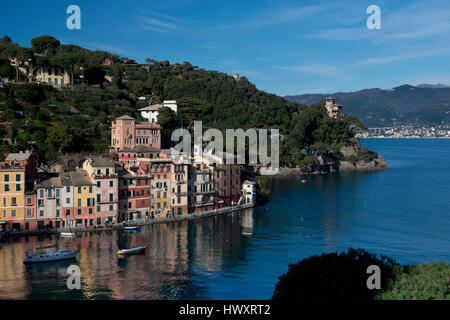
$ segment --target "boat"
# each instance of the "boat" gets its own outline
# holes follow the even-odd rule
[[[124,226],[123,228],[124,230],[129,231],[135,230],[138,228],[134,226]]]
[[[71,259],[75,259],[80,251],[78,250],[74,250],[66,249],[58,250],[57,232],[57,228],[55,228],[55,241],[56,251],[51,252],[51,251],[43,253],[30,253],[28,250],[23,260],[23,264],[41,263],[46,262],[53,262]],[[74,240],[76,245],[78,246],[74,238]]]
[[[305,180],[301,180],[302,183],[305,183],[307,181]]]
[[[73,237],[74,235],[74,233],[70,232],[62,232],[59,234],[63,237]]]
[[[28,252],[26,254],[25,258],[23,259],[23,263],[25,264],[32,263],[36,263],[51,262],[71,259],[75,259],[78,255],[78,251],[74,251],[69,249],[64,249],[54,252],[49,252],[41,254],[32,254]]]
[[[134,248],[126,249],[119,249],[117,252],[117,254],[121,255],[128,254],[133,254],[145,252],[146,248],[146,246],[143,246]]]

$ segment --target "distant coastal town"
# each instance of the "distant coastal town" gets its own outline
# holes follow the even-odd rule
[[[420,126],[416,125],[399,125],[397,126],[387,127],[371,128],[366,131],[357,133],[358,138],[450,138],[450,126],[448,125]]]

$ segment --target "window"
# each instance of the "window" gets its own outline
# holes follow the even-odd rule
[[[113,201],[113,193],[110,193],[109,196],[109,200],[112,201]]]
[[[40,198],[44,198],[44,191],[45,190],[41,189],[39,195]]]
[[[20,174],[16,174],[16,180],[17,182],[21,181],[21,175]]]
[[[48,197],[51,198],[52,196],[52,189],[48,189]]]
[[[141,203],[142,206],[145,206],[145,200],[142,200]]]
[[[44,215],[44,211],[42,210],[40,210],[39,215],[41,217],[45,216]]]
[[[97,206],[97,212],[100,212],[101,211],[101,207],[99,206]]]
[[[17,197],[12,197],[11,200],[11,205],[16,206],[17,205],[16,198]]]
[[[32,198],[29,198],[28,196],[27,200],[26,204],[27,202],[27,205],[32,205]]]
[[[70,209],[67,209],[66,212],[66,216],[70,215]]]
[[[5,182],[9,182],[9,174],[5,174],[4,176],[4,180]]]
[[[66,198],[66,204],[70,204],[70,198]]]
[[[78,190],[79,195],[82,191],[81,192],[81,187],[79,185]]]
[[[58,209],[56,209],[56,217],[59,217],[60,215],[60,210]]]
[[[97,181],[97,187],[100,188],[101,186],[101,181]]]
[[[80,199],[78,199],[77,204],[78,207],[81,207],[82,204],[81,203],[82,200]]]
[[[66,192],[69,193],[70,191],[70,186],[67,186],[66,188]]]
[[[92,214],[93,212],[92,208],[89,208],[89,214]]]
[[[113,205],[110,205],[109,208],[110,211],[113,211]]]
[[[99,169],[97,169],[97,175],[100,175],[101,174],[101,170]]]
[[[106,168],[106,175],[109,175],[109,168]]]
[[[92,193],[92,186],[89,186],[89,193]]]
[[[101,201],[100,197],[102,196],[99,194],[97,194],[97,202],[100,202]]]
[[[131,208],[132,207],[132,203],[130,201],[128,204],[128,208]]]
[[[8,183],[7,185],[6,183],[4,186],[4,191],[6,192],[10,190],[9,187]]]
[[[77,209],[77,214],[80,215],[81,215],[81,209]]]
[[[55,190],[56,194],[56,198],[59,198],[60,196],[60,190],[58,189]]]
[[[112,187],[113,187],[114,183],[112,180],[109,182],[109,186]]]

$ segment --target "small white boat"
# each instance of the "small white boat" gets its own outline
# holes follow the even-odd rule
[[[78,255],[78,251],[74,251],[69,249],[64,249],[55,252],[51,252],[40,254],[32,254],[27,252],[27,253],[23,261],[24,264],[33,263],[49,262],[65,260],[71,259],[75,259]]]
[[[126,254],[131,254],[145,252],[146,248],[146,246],[140,246],[142,247],[138,247],[129,249],[121,249],[117,251],[117,254],[121,255]]]
[[[305,180],[301,180],[302,183],[305,183],[307,181]]]
[[[74,233],[68,232],[62,232],[59,234],[63,237],[73,237],[74,235]]]
[[[134,226],[124,226],[123,229],[129,231],[135,230],[138,228]]]

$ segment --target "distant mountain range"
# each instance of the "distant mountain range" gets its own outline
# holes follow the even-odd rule
[[[345,114],[355,115],[367,126],[372,127],[391,126],[394,124],[406,124],[427,125],[450,124],[450,86],[441,84],[422,84],[415,86],[405,85],[385,90],[377,88],[345,93],[345,92],[318,94],[305,94],[301,95],[285,96],[287,100],[308,105],[315,103],[331,95],[336,99],[336,103],[343,104]]]

